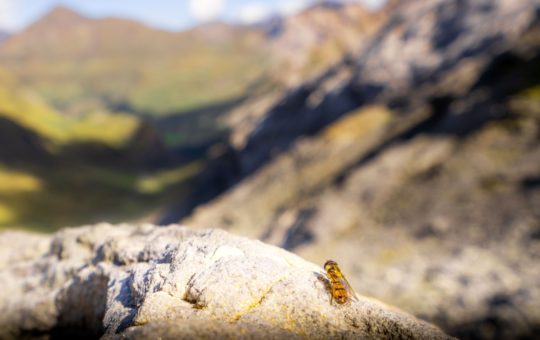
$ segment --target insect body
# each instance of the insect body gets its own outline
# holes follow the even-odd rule
[[[333,299],[340,304],[344,304],[352,300],[357,300],[356,294],[344,276],[340,269],[338,265],[335,261],[329,260],[324,264],[324,268],[328,279],[330,294],[331,292],[331,303]]]

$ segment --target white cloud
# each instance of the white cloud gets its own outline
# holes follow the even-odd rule
[[[378,9],[382,7],[387,1],[388,0],[358,0],[358,2],[359,2],[368,8],[373,9]]]
[[[7,29],[12,30],[17,28],[18,24],[16,9],[16,2],[13,0],[0,0],[0,29]]]
[[[259,3],[249,4],[245,6],[240,9],[238,15],[238,19],[241,23],[248,24],[252,24],[263,20],[269,17],[272,13],[271,9],[267,6],[263,4]]]
[[[280,14],[285,15],[293,15],[299,12],[307,7],[311,4],[311,1],[305,0],[289,0],[287,1],[283,1],[278,4],[278,10]]]
[[[225,0],[189,0],[189,7],[193,18],[200,22],[205,22],[214,20],[218,18],[222,13],[225,6]]]
[[[270,5],[260,2],[250,3],[243,6],[235,15],[234,20],[245,24],[252,24],[263,20],[273,15],[287,16],[296,14],[307,7],[316,0],[278,0]]]

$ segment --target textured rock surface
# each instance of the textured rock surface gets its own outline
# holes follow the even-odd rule
[[[86,335],[135,338],[180,338],[221,336],[247,338],[304,338],[347,338],[370,337],[401,338],[448,338],[433,326],[381,303],[362,297],[356,302],[338,306],[330,304],[328,292],[320,278],[321,268],[281,249],[216,230],[195,231],[177,226],[159,228],[150,225],[136,226],[114,226],[103,224],[95,226],[64,230],[50,237],[8,233],[0,235],[2,251],[13,255],[0,265],[3,288],[0,292],[0,337],[42,336],[46,335],[69,336]]]

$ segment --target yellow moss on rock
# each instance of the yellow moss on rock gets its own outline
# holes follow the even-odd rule
[[[324,138],[329,141],[334,142],[338,142],[354,140],[361,137],[375,129],[379,128],[390,121],[392,117],[392,112],[384,106],[376,105],[362,108],[347,115],[329,127],[324,132]]]

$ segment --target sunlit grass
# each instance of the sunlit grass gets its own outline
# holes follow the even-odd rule
[[[13,211],[10,207],[5,205],[0,202],[0,226],[3,225],[7,225],[13,221],[15,219],[15,215]]]
[[[139,192],[145,194],[156,194],[165,190],[169,187],[175,184],[183,181],[195,175],[201,168],[201,164],[197,161],[186,166],[170,170],[162,171],[154,174],[143,176],[137,180],[136,187]]]
[[[21,192],[30,192],[37,191],[41,190],[43,185],[41,180],[33,175],[27,174],[21,172],[11,171],[4,168],[0,166],[0,193]]]
[[[0,115],[44,137],[49,141],[58,145],[63,145],[75,142],[98,142],[113,147],[120,147],[130,140],[139,125],[138,119],[134,116],[123,114],[112,114],[104,112],[94,112],[78,117],[67,116],[59,113],[35,94],[25,89],[21,89],[14,84],[13,80],[0,70]]]
[[[118,114],[109,114],[102,111],[97,113],[88,115],[82,119],[72,121],[70,126],[67,130],[66,142],[77,141],[98,141],[104,144],[114,147],[121,147],[131,138],[139,125],[139,121],[134,116]]]
[[[152,214],[164,206],[180,202],[190,190],[190,181],[201,167],[201,163],[192,163],[165,170],[143,174],[133,170],[71,164],[68,168],[56,167],[39,170],[33,175],[0,168],[0,230],[17,228],[45,232],[53,231],[63,227],[90,224],[106,221],[113,223],[136,221]]]
[[[540,98],[540,86],[532,86],[521,93],[520,96],[531,99],[536,99]]]

